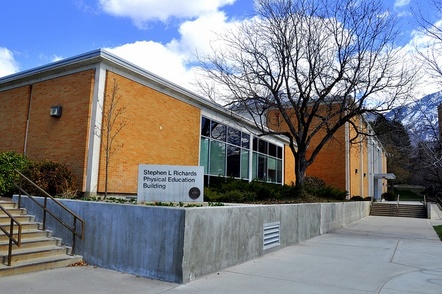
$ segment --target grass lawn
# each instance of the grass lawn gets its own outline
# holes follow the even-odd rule
[[[440,225],[432,227],[434,228],[442,242],[442,225]]]
[[[419,193],[423,190],[419,189],[413,188],[402,188],[394,187],[394,192],[397,196],[399,193],[400,197],[400,201],[422,201],[423,199],[423,195]]]

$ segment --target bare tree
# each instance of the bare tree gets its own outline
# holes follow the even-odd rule
[[[434,196],[442,197],[442,142],[441,137],[439,134],[437,118],[436,119],[424,108],[419,108],[419,116],[422,124],[417,127],[413,126],[409,126],[409,131],[417,142],[415,149],[414,165],[413,170],[413,180],[426,188],[427,195],[431,197]],[[428,135],[423,138],[421,133],[425,133]]]
[[[395,47],[394,42],[398,36],[395,19],[377,1],[329,0],[259,0],[255,2],[257,16],[221,36],[219,41],[225,46],[213,47],[211,54],[200,58],[205,79],[199,83],[213,99],[226,101],[226,107],[243,111],[252,119],[261,132],[257,135],[277,134],[288,138],[295,161],[296,185],[302,184],[308,167],[312,164],[320,151],[342,126],[349,124],[359,134],[362,130],[354,123],[356,118],[367,113],[376,113],[389,110],[397,99],[405,97],[409,92],[414,75],[411,68],[403,66],[400,53]]]
[[[427,71],[429,75],[437,80],[441,80],[442,76],[442,58],[441,60],[442,52],[442,21],[433,20],[428,16],[424,15],[421,11],[416,11],[416,17],[417,21],[420,26],[421,33],[428,38],[428,40],[423,47],[418,47],[416,51],[421,60],[426,67]],[[436,11],[439,16],[442,12],[442,0],[434,0],[430,1],[431,5],[433,11]]]
[[[104,149],[105,163],[105,180],[104,199],[106,199],[108,194],[108,184],[109,168],[111,159],[116,152],[123,147],[123,143],[117,143],[116,139],[122,130],[127,124],[127,120],[123,117],[128,105],[122,105],[122,96],[118,94],[119,88],[116,80],[114,77],[113,83],[111,87],[110,92],[105,94],[104,106],[102,107],[103,115],[101,129],[98,134],[100,137],[101,142]]]

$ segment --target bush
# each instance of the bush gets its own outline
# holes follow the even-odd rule
[[[41,188],[53,196],[60,196],[64,198],[72,198],[77,196],[76,183],[77,182],[75,177],[67,166],[64,164],[46,160],[41,162],[32,162],[29,167],[27,174],[30,179]],[[42,193],[32,186],[27,186],[26,189],[30,194],[40,194]]]
[[[234,202],[238,203],[247,202],[268,202],[272,203],[291,202],[289,203],[332,201],[341,201],[345,200],[347,196],[347,192],[330,186],[327,186],[324,181],[318,178],[310,177],[306,177],[304,184],[300,187],[289,185],[281,185],[256,181],[249,182],[228,178],[220,178],[211,179],[211,186],[205,188],[205,200],[209,202]]]
[[[387,201],[396,201],[397,199],[397,194],[396,196],[393,192],[387,191],[389,192],[386,192],[381,195],[382,199],[385,199]]]
[[[14,151],[10,151],[8,152],[0,153],[0,195],[4,195],[8,196],[12,195],[14,188],[14,181],[16,180],[14,170],[16,169],[22,172],[26,169],[29,163],[25,156],[18,154]]]
[[[372,201],[372,197],[370,196],[366,196],[368,197],[364,197],[364,201]]]
[[[326,186],[325,182],[321,179],[316,177],[305,177],[303,184],[304,188],[308,191],[316,191],[325,188]]]
[[[327,186],[323,188],[316,191],[315,190],[315,195],[321,198],[332,200],[337,200],[342,201],[346,199],[348,194],[347,192],[331,186]]]
[[[364,198],[360,196],[354,196],[349,200],[354,201],[364,201]]]

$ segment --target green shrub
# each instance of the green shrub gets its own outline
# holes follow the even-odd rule
[[[19,170],[23,172],[27,167],[29,163],[25,156],[18,154],[14,151],[10,151],[8,152],[0,153],[0,195],[5,195],[9,196],[13,193],[14,187],[13,185],[15,180],[16,180],[14,171],[15,169]]]
[[[389,191],[384,193],[380,196],[387,201],[396,201],[397,199],[397,195],[396,195],[392,192]]]
[[[76,179],[69,168],[64,164],[46,160],[39,162],[32,162],[29,167],[27,174],[30,179],[41,188],[53,196],[58,196],[66,198],[71,198],[75,197],[77,193],[76,186]],[[42,193],[32,186],[26,186],[28,193],[40,195]]]
[[[368,197],[364,197],[364,201],[372,201],[372,197],[370,196],[366,196]]]
[[[345,200],[348,194],[347,192],[331,186],[327,186],[323,188],[316,191],[315,190],[315,195],[321,198],[326,199],[333,200],[337,200],[341,201]]]
[[[364,198],[360,196],[354,196],[349,200],[354,201],[364,201]]]
[[[321,179],[316,177],[305,177],[303,184],[303,187],[308,191],[316,191],[325,188],[326,186],[325,182]]]
[[[304,184],[300,187],[289,185],[283,185],[254,181],[250,182],[226,178],[217,178],[211,181],[210,187],[205,187],[205,200],[209,202],[234,202],[238,203],[247,202],[291,202],[319,202],[324,200],[329,201],[341,201],[345,200],[348,192],[326,185],[322,179],[311,177],[306,177]]]
[[[204,189],[204,197],[205,201],[212,202],[219,202],[223,201],[220,199],[224,196],[221,193],[214,190],[210,188],[206,187]]]

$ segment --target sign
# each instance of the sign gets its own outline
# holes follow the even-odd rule
[[[203,202],[204,167],[200,166],[182,166],[160,165],[146,165],[140,164],[138,172],[138,202]]]

